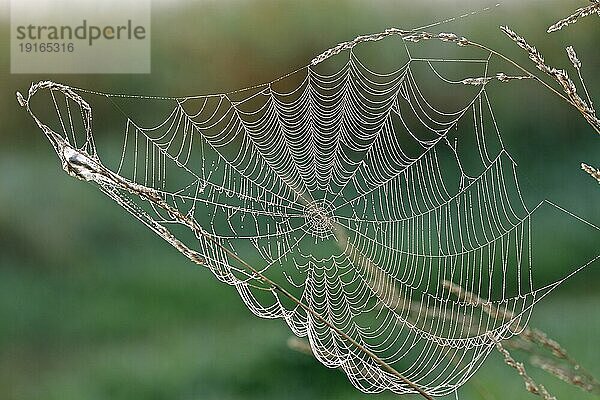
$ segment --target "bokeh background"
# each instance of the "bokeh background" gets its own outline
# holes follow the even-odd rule
[[[496,3],[481,1],[263,1],[241,0],[209,1],[154,1],[152,17],[152,74],[146,75],[10,75],[8,0],[3,0],[0,21],[0,280],[0,399],[115,400],[158,399],[389,399],[397,397],[389,393],[369,397],[356,391],[340,371],[326,369],[308,355],[291,350],[286,343],[291,333],[282,321],[259,320],[245,308],[234,290],[217,282],[209,272],[193,265],[89,185],[67,177],[45,139],[15,100],[15,90],[26,91],[32,81],[48,79],[102,91],[170,95],[185,95],[228,91],[270,80],[306,64],[313,56],[341,41],[389,27],[412,28]],[[579,169],[580,161],[600,165],[600,140],[579,114],[533,82],[506,85],[496,96],[496,109],[505,144],[520,166],[523,189],[548,198],[599,226],[600,222],[600,187]],[[436,28],[457,33],[486,44],[529,65],[525,55],[496,28],[501,24],[508,24],[540,48],[550,65],[570,66],[563,49],[573,43],[583,63],[589,90],[600,105],[600,19],[594,15],[559,33],[545,34],[547,26],[587,2],[567,0],[506,1],[498,9]],[[536,307],[531,323],[559,341],[590,371],[600,377],[600,266],[597,262],[565,283]],[[522,380],[495,354],[460,392],[460,399],[524,399],[533,397],[524,390]],[[537,273],[558,276],[567,275],[570,259],[598,244],[586,238],[565,234],[560,247]],[[531,374],[561,399],[590,399],[595,398],[530,367]],[[560,237],[563,227],[548,225]]]

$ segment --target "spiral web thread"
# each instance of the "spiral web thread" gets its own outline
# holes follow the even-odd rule
[[[536,289],[533,277],[531,221],[539,207],[553,207],[547,200],[528,208],[517,183],[516,164],[503,146],[487,89],[490,53],[479,59],[444,59],[412,57],[408,46],[415,46],[415,33],[395,30],[407,59],[399,68],[382,74],[372,70],[355,54],[354,47],[362,41],[379,40],[389,35],[343,43],[315,58],[309,65],[272,82],[227,94],[175,98],[99,93],[46,81],[33,84],[26,99],[18,96],[54,146],[67,173],[92,183],[194,262],[209,268],[219,280],[235,287],[250,311],[263,318],[284,318],[294,334],[308,338],[316,358],[326,366],[342,368],[356,387],[365,392],[393,391],[402,394],[416,391],[330,327],[334,326],[434,397],[455,392],[478,368],[498,341],[511,337],[527,324],[533,305],[565,279]],[[122,131],[122,155],[107,162],[99,156],[92,124],[92,108],[82,95],[116,105],[108,118],[119,123]],[[450,111],[442,111],[422,90],[416,70],[429,72],[429,80],[470,92],[465,101]],[[474,80],[453,80],[445,77],[438,66],[450,63],[479,66],[482,76]],[[29,108],[34,94],[44,92],[56,111],[54,127],[47,125]],[[329,325],[287,299],[238,260],[243,259],[325,319]],[[144,108],[150,103],[169,109],[158,123],[144,123],[143,116],[155,121],[157,115],[148,113],[136,118],[125,106]],[[450,281],[484,299],[484,303],[457,298],[444,282]],[[485,312],[497,308],[508,310],[502,313]],[[338,59],[338,64],[328,65],[329,58]]]

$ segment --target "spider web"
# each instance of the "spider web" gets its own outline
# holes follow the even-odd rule
[[[527,323],[534,304],[566,278],[536,288],[533,277],[532,220],[540,208],[554,206],[546,201],[527,207],[517,181],[516,164],[503,145],[487,88],[491,55],[461,59],[413,56],[414,37],[397,31],[398,68],[379,73],[364,62],[354,49],[359,42],[383,39],[379,37],[343,43],[314,59],[311,64],[272,82],[229,93],[175,98],[100,93],[46,81],[33,84],[26,99],[18,97],[54,146],[67,173],[90,182],[193,261],[210,269],[219,280],[235,287],[250,311],[263,318],[284,318],[295,335],[308,338],[316,358],[326,366],[343,369],[355,387],[365,392],[415,393],[413,389],[332,328],[337,328],[434,397],[455,392],[479,367],[497,342],[519,333]],[[92,100],[97,102],[109,129],[122,131],[120,157],[113,150],[101,157],[96,142],[100,140],[97,127],[92,130]],[[43,95],[56,113],[32,113],[30,103]],[[484,301],[469,301],[456,296],[446,283],[451,281]],[[425,87],[452,93],[451,101],[438,106]],[[281,295],[282,287],[329,323]],[[453,72],[473,71],[477,82],[448,77]],[[260,273],[277,286],[257,278]],[[588,224],[596,235],[599,228]],[[508,313],[489,311],[504,308]]]

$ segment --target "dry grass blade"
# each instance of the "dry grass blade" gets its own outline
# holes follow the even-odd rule
[[[596,1],[592,1],[590,5],[578,9],[572,14],[567,17],[560,20],[548,28],[547,32],[550,33],[560,30],[568,25],[576,23],[579,19],[590,15],[595,13],[600,16],[600,2]]]
[[[522,37],[506,26],[502,26],[501,29],[507,36],[528,53],[529,57],[535,64],[538,69],[555,80],[560,85],[567,97],[570,104],[577,108],[589,124],[600,134],[600,119],[597,118],[595,110],[584,100],[578,95],[576,85],[569,77],[566,71],[548,66],[545,61],[542,55],[535,47],[531,45]]]
[[[536,64],[537,68],[544,72],[548,73],[552,69],[546,65],[543,57],[539,51],[535,47],[530,45],[524,38],[520,36],[515,32],[507,26],[500,26],[500,29],[512,40],[520,47],[528,52],[529,58]]]
[[[581,68],[581,62],[577,56],[576,52],[572,46],[568,46],[566,49],[568,56],[572,63],[574,67],[578,70]]]
[[[584,163],[582,163],[581,166],[582,169],[598,181],[599,185],[600,183],[600,170],[597,169],[591,166]]]
[[[423,31],[414,31],[395,28],[389,28],[382,32],[368,35],[358,36],[350,41],[343,42],[323,52],[311,60],[311,65],[316,65],[335,55],[339,54],[343,51],[352,49],[360,43],[378,41],[386,37],[394,35],[400,36],[403,40],[416,43],[424,40],[437,39],[446,42],[454,43],[460,46],[467,46],[473,44],[467,38],[451,33],[431,33]]]
[[[525,383],[526,390],[531,393],[537,395],[541,397],[545,400],[556,400],[556,397],[550,394],[544,386],[535,382],[527,373],[525,368],[523,364],[516,361],[506,349],[498,342],[496,346],[499,352],[503,355],[505,363],[509,366],[515,369],[522,378]]]
[[[581,68],[582,64],[575,51],[573,46],[568,46],[566,49],[568,56],[577,72],[580,82],[583,88],[586,95],[587,100],[591,109],[594,109],[593,101],[588,91],[584,81],[583,76],[581,72]]]
[[[514,80],[519,80],[532,79],[532,76],[509,76],[504,73],[500,72],[493,76],[486,77],[466,78],[459,82],[465,85],[470,85],[477,86],[484,85],[488,83],[493,80],[496,80],[502,83],[507,83]]]
[[[510,76],[501,72],[496,74],[496,79],[502,83],[506,83],[515,80],[521,80],[532,79],[532,77],[530,76]]]
[[[580,387],[582,389],[588,392],[595,393],[599,393],[598,388],[598,383],[594,381],[589,381],[586,376],[577,373],[578,371],[574,370],[568,366],[558,363],[552,359],[535,355],[530,358],[530,363],[563,381],[569,384]]]
[[[560,379],[569,384],[576,386],[585,391],[596,394],[600,393],[600,383],[588,372],[570,357],[562,347],[552,340],[547,338],[545,334],[534,329],[528,331],[537,333],[540,337],[522,335],[509,339],[504,343],[506,347],[530,354],[529,360],[530,364]],[[544,341],[548,345],[554,343],[554,348],[550,348],[540,343],[540,339]],[[550,350],[550,354],[544,352],[544,350]]]

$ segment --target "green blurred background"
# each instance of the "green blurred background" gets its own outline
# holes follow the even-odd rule
[[[48,79],[101,91],[169,95],[184,95],[228,91],[273,79],[303,65],[322,50],[360,34],[377,32],[391,26],[412,28],[496,3],[480,1],[306,1],[165,1],[152,4],[152,73],[148,75],[10,75],[8,1],[3,0],[0,24],[0,294],[0,399],[124,399],[392,399],[390,392],[370,397],[355,391],[340,371],[326,369],[309,356],[288,349],[286,342],[290,334],[283,321],[260,320],[249,313],[234,290],[217,282],[208,271],[195,267],[91,186],[65,176],[55,155],[29,117],[16,105],[15,90],[26,91],[32,81]],[[496,96],[496,111],[507,148],[519,164],[524,189],[548,198],[592,222],[600,225],[599,186],[578,169],[581,161],[600,166],[600,140],[579,114],[532,82],[506,85]],[[533,1],[506,1],[496,10],[436,29],[455,32],[489,45],[529,65],[525,57],[496,27],[506,23],[538,46],[551,65],[569,66],[564,47],[573,43],[583,63],[589,88],[600,105],[600,20],[594,15],[559,33],[546,35],[546,27],[586,1]],[[600,265],[596,263],[561,286],[535,308],[531,323],[557,339],[589,370],[600,377]],[[460,399],[524,399],[534,397],[524,391],[522,380],[495,353],[460,393]],[[555,255],[538,272],[543,275],[565,275],[582,242],[589,243],[589,239],[568,235]],[[595,398],[530,367],[531,373],[561,399],[590,399]]]

